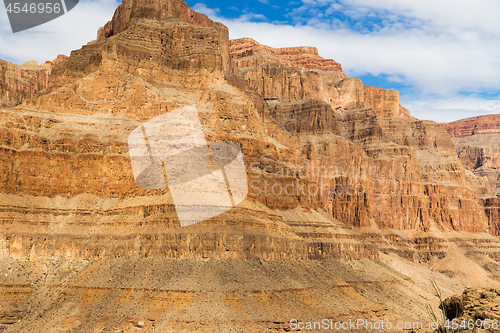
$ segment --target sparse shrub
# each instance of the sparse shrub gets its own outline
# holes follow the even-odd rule
[[[449,333],[453,330],[449,330],[446,326],[445,328],[445,324],[448,318],[447,319],[446,309],[444,305],[444,301],[442,298],[441,290],[440,289],[437,285],[435,281],[431,281],[431,284],[436,293],[436,295],[439,299],[440,303],[439,307],[441,311],[441,318],[438,318],[438,317],[434,312],[431,306],[427,304],[427,311],[432,321],[437,322],[438,322],[438,327],[437,332],[442,333]]]

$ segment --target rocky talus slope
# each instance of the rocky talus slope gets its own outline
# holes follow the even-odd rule
[[[437,307],[429,279],[437,280],[446,294],[458,293],[466,286],[498,286],[500,241],[489,233],[499,220],[486,215],[478,193],[489,193],[488,184],[463,166],[446,131],[436,123],[413,118],[399,103],[399,92],[364,85],[360,80],[348,78],[336,61],[323,59],[313,47],[273,49],[249,39],[229,40],[227,27],[189,9],[182,0],[125,0],[117,9],[112,20],[99,30],[97,40],[73,51],[68,59],[53,62],[46,90],[24,97],[19,105],[0,108],[0,327],[8,332],[193,331],[286,331],[292,318],[307,321],[330,319],[340,321],[356,318],[391,321],[426,319],[426,303]],[[207,141],[236,143],[243,153],[249,187],[248,197],[235,208],[210,219],[181,229],[170,190],[146,190],[135,183],[127,141],[130,133],[146,121],[179,108],[196,106]]]

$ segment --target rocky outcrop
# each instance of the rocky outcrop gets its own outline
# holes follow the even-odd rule
[[[99,29],[97,37],[98,42],[122,32],[137,22],[147,20],[159,20],[175,18],[180,19],[192,25],[214,29],[217,34],[217,38],[213,39],[211,43],[217,43],[223,60],[223,66],[224,70],[229,70],[232,68],[231,64],[229,46],[229,35],[227,27],[220,23],[212,21],[205,15],[196,12],[187,6],[183,0],[156,1],[152,0],[145,1],[125,0],[116,10],[112,20],[105,24],[105,26]],[[166,37],[172,39],[177,44],[182,44],[183,36],[166,34]]]
[[[30,98],[40,91],[47,88],[49,72],[45,69],[37,65],[36,61],[30,61],[20,66],[1,60],[0,61],[0,106],[11,106],[21,101],[26,98]]]
[[[246,81],[249,88],[263,96],[264,100],[284,102],[294,102],[306,99],[318,99],[328,103],[334,109],[348,110],[357,108],[361,106],[374,109],[380,117],[399,116],[399,93],[393,90],[389,90],[364,85],[361,80],[348,78],[343,72],[340,65],[332,60],[326,60],[317,55],[317,48],[307,47],[287,48],[275,49],[260,44],[249,38],[231,40],[231,54]]]
[[[68,57],[68,56],[60,54],[55,59],[51,61],[47,61],[44,63],[39,66],[50,70],[51,68],[67,59]]]
[[[492,288],[466,288],[461,295],[455,295],[444,300],[442,307],[447,319],[455,323],[458,330],[462,324],[461,331],[468,332],[474,332],[476,329],[485,332],[498,332],[498,322],[500,319],[500,290]]]

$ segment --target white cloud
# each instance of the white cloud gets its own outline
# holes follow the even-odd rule
[[[192,9],[198,12],[206,15],[211,18],[217,18],[219,14],[217,14],[221,11],[217,8],[213,9],[212,8],[208,8],[205,4],[201,3],[198,3],[193,6],[192,5]],[[239,16],[238,20],[241,22],[248,22],[252,20],[264,21],[267,20],[266,16],[262,14],[252,13],[245,13],[240,16]],[[219,20],[217,19],[217,21],[221,21]]]
[[[437,122],[450,122],[479,115],[496,114],[500,113],[500,100],[487,100],[477,97],[461,97],[439,98],[412,99],[411,97],[403,97],[401,102],[416,118],[433,120]]]
[[[462,0],[407,0],[403,1],[397,0],[342,0],[341,2],[345,5],[356,7],[360,6],[368,8],[372,10],[384,10],[402,16],[428,21],[432,27],[439,28],[440,31],[458,32],[467,30],[484,32],[500,36],[500,20],[497,19],[500,12],[500,2],[493,0],[478,0],[474,1]],[[329,2],[336,3],[334,0]]]
[[[192,5],[192,9],[198,12],[206,15],[209,17],[218,17],[218,13],[221,11],[218,8],[214,9],[208,7],[204,4],[202,3],[198,3],[193,6]]]
[[[92,1],[84,0],[79,2],[75,8],[64,15],[50,22],[28,30],[16,33],[12,33],[6,12],[0,9],[0,59],[11,61],[17,64],[20,64],[30,60],[36,60],[40,64],[48,60],[52,60],[59,54],[69,55],[72,50],[78,49],[90,41],[96,39],[98,28],[104,25],[107,21],[111,19],[118,4],[115,0],[100,0]]]

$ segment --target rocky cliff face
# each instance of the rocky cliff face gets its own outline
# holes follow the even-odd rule
[[[218,22],[214,22],[204,15],[196,12],[187,6],[184,1],[157,1],[153,0],[145,1],[141,1],[139,6],[134,0],[124,0],[116,11],[112,20],[108,22],[105,26],[99,29],[97,37],[97,42],[102,41],[106,38],[119,34],[137,22],[147,20],[158,20],[175,18],[180,19],[192,25],[202,27],[208,27],[214,29],[218,37],[213,42],[219,43],[220,51],[218,55],[222,57],[223,70],[230,70],[232,66],[229,53],[229,35],[227,27]],[[179,38],[179,36],[174,37]]]
[[[9,221],[26,221],[23,214],[28,211],[40,212],[32,222],[49,214],[51,223],[67,213],[65,208],[55,208],[54,198],[62,196],[67,207],[71,207],[71,225],[89,225],[83,235],[94,237],[92,242],[83,244],[78,233],[68,232],[76,241],[57,241],[58,248],[47,247],[54,235],[40,243],[28,232],[4,238],[8,253],[22,256],[48,256],[69,251],[79,258],[132,253],[137,233],[116,248],[97,240],[102,237],[122,238],[119,228],[106,231],[108,226],[118,226],[126,211],[131,221],[155,220],[181,243],[211,239],[211,244],[194,256],[281,257],[317,257],[315,246],[322,246],[321,257],[376,256],[368,244],[355,245],[353,254],[345,254],[337,242],[317,242],[303,238],[276,213],[268,210],[318,209],[349,226],[426,231],[433,229],[478,232],[488,231],[488,218],[481,208],[469,175],[454,154],[452,143],[444,130],[433,122],[401,118],[397,92],[363,86],[359,80],[346,78],[338,63],[320,58],[314,48],[294,48],[274,50],[248,39],[231,41],[232,57],[240,72],[229,72],[226,57],[228,42],[219,25],[197,14],[188,20],[179,19],[190,12],[181,1],[155,3],[138,2],[132,7],[127,1],[118,8],[113,20],[99,31],[100,41],[87,45],[53,68],[48,90],[15,108],[2,110],[2,192]],[[210,221],[218,232],[188,241],[185,229],[176,229],[173,203],[164,192],[141,189],[134,183],[126,142],[127,135],[142,122],[185,105],[197,105],[209,140],[235,142],[241,147],[248,170],[250,191],[246,209],[232,211],[232,220],[242,218],[247,210],[252,212],[253,222],[241,224],[259,231],[239,245],[221,244],[219,238],[236,232],[223,215]],[[171,236],[159,236],[158,244],[143,240],[146,253],[173,253]],[[88,224],[93,220],[93,211],[108,221],[98,230]],[[191,256],[191,249],[179,245],[175,257]],[[159,18],[150,6],[174,8]],[[250,248],[260,247],[248,252],[237,250],[244,242]],[[283,239],[270,247],[268,239]],[[215,227],[222,222],[228,229]]]
[[[491,233],[495,235],[500,235],[499,217],[500,213],[500,115],[489,115],[464,119],[449,123],[440,124],[450,135],[454,144],[457,154],[465,167],[478,177],[483,179],[484,185],[476,187],[488,219]]]
[[[0,61],[0,106],[9,106],[16,104],[24,99],[33,97],[37,92],[47,88],[49,72],[44,68],[37,65],[36,61],[28,62],[20,66],[1,60]]]
[[[455,155],[452,142],[446,132],[433,122],[415,120],[399,103],[398,92],[363,85],[360,80],[347,78],[338,64],[326,61],[318,56],[316,49],[304,48],[273,49],[261,45],[250,39],[231,40],[232,55],[241,71],[242,82],[238,87],[244,87],[261,96],[266,102],[262,113],[301,142],[301,158],[307,163],[316,185],[327,190],[318,192],[310,201],[331,213],[336,218],[353,226],[368,226],[373,222],[385,228],[428,230],[432,225],[458,230],[487,231],[486,218],[480,207],[474,189],[469,185],[465,169]],[[331,189],[344,189],[349,185],[363,191],[358,195],[331,193]],[[342,140],[357,149],[339,150]],[[297,59],[297,54],[304,54],[304,67]],[[282,203],[287,200],[276,200]]]
[[[416,317],[424,315],[421,285],[387,265],[401,268],[401,257],[430,266],[448,259],[452,246],[486,272],[484,283],[496,283],[489,277],[500,275],[496,260],[500,258],[500,242],[486,233],[499,216],[485,213],[478,199],[478,189],[484,187],[482,179],[467,171],[456,156],[451,139],[439,124],[414,119],[400,106],[398,92],[363,85],[360,80],[347,78],[338,63],[321,58],[313,47],[274,49],[248,39],[229,41],[226,27],[190,10],[182,0],[141,1],[126,0],[118,7],[112,20],[99,30],[97,40],[71,53],[70,57],[52,68],[47,89],[16,106],[0,109],[0,254],[6,264],[2,293],[18,297],[5,302],[0,323],[22,322],[11,329],[24,332],[49,330],[126,330],[143,327],[168,330],[174,327],[212,331],[218,327],[239,330],[285,329],[290,316],[320,315],[343,319],[362,307],[370,318],[380,315],[393,321],[402,311]],[[213,218],[181,229],[170,191],[148,189],[136,186],[126,138],[141,124],[160,115],[190,105],[196,106],[207,141],[236,143],[243,153],[250,195],[236,207]],[[380,305],[379,295],[382,289],[387,301],[395,297],[394,310]],[[340,298],[347,300],[345,310],[330,305]],[[411,295],[401,286],[408,283],[420,291]],[[250,308],[259,310],[258,320],[246,314]],[[295,310],[274,313],[267,310],[287,307]],[[130,301],[140,297],[139,305]],[[353,265],[342,260],[355,260]]]
[[[441,124],[448,132],[452,138],[459,157],[467,169],[473,171],[476,175],[487,178],[490,186],[494,194],[500,194],[500,115],[489,115],[465,119],[445,124]]]
[[[379,116],[399,116],[399,92],[392,90],[386,90],[375,87],[366,86],[358,79],[349,79],[342,71],[341,65],[332,60],[326,60],[319,56],[316,48],[310,47],[305,47],[274,49],[260,44],[249,38],[231,40],[231,54],[245,80],[249,88],[260,94],[265,100],[285,102],[292,102],[307,99],[317,99],[326,102],[334,109],[350,110],[362,106],[375,110]]]

